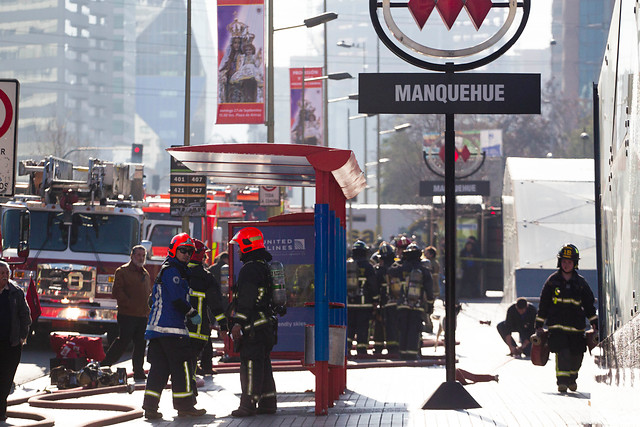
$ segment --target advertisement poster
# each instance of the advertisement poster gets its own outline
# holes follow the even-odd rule
[[[283,316],[278,318],[278,342],[274,348],[273,352],[298,353],[304,353],[304,326],[314,322],[314,308],[303,307],[305,302],[311,302],[315,301],[314,284],[314,267],[315,245],[314,227],[311,221],[309,224],[286,224],[246,223],[242,224],[230,223],[230,236],[235,235],[238,231],[247,226],[252,226],[261,230],[264,236],[266,249],[272,256],[274,261],[279,261],[284,265],[287,294],[287,313]],[[234,244],[229,246],[231,261],[230,274],[233,287],[239,271],[242,266],[237,249]]]
[[[218,95],[217,124],[260,124],[265,122],[265,64],[264,57],[266,53],[264,49],[264,0],[218,0]]]
[[[317,80],[304,82],[304,93],[303,90],[303,80],[319,77],[323,75],[321,66],[312,68],[294,68],[290,69],[291,113],[291,142],[296,144],[319,145],[323,145],[323,80]]]

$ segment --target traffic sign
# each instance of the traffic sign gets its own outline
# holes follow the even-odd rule
[[[259,206],[280,206],[280,194],[279,187],[275,186],[260,186],[259,191]]]
[[[15,158],[17,150],[17,132],[19,81],[12,79],[2,79],[0,82],[0,196],[13,196],[15,187]]]

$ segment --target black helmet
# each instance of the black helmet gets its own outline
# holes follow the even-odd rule
[[[390,244],[386,242],[382,242],[379,247],[378,252],[379,256],[383,259],[394,258],[395,256],[395,249]]]
[[[579,250],[575,245],[571,244],[566,244],[562,246],[557,255],[558,260],[557,265],[558,269],[561,265],[561,259],[569,259],[574,261],[574,267],[577,268],[579,259],[580,259],[579,254]]]
[[[366,244],[366,243],[360,240],[358,240],[353,244],[352,249],[352,254],[354,258],[361,258],[366,256],[368,252],[369,248]]]
[[[422,252],[418,245],[415,243],[410,243],[403,251],[402,253],[404,258],[408,259],[409,260],[419,260],[421,256]]]
[[[365,242],[361,240],[358,240],[353,244],[352,249],[353,250],[368,251],[369,249]]]

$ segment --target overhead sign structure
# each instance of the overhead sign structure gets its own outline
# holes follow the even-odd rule
[[[467,195],[473,195],[490,196],[490,181],[462,181],[455,184],[455,192],[456,196]],[[421,197],[444,196],[445,194],[445,185],[444,181],[421,181],[419,194]]]
[[[444,148],[445,241],[446,311],[445,334],[446,380],[423,405],[421,409],[467,409],[481,407],[456,379],[455,335],[456,267],[456,216],[455,161],[456,155],[455,114],[540,114],[540,76],[533,74],[477,74],[461,75],[455,73],[479,68],[496,60],[515,44],[524,31],[531,9],[531,0],[507,0],[500,2],[489,0],[413,0],[403,3],[386,0],[369,0],[369,11],[372,24],[381,42],[396,55],[411,64],[424,69],[441,72],[446,74],[388,74],[360,75],[359,92],[359,113],[390,113],[445,114]],[[456,25],[458,19],[464,19],[463,9],[477,31],[489,20],[496,29],[489,37],[468,37],[474,44],[465,46],[465,39],[459,32],[451,31],[455,27],[464,28],[469,21]],[[427,23],[438,25],[435,15],[439,15],[450,36],[446,37],[435,37],[431,27],[423,32]],[[413,16],[413,21],[406,19],[407,12]],[[407,28],[412,23],[419,26]],[[381,16],[386,28],[382,27]]]
[[[359,78],[359,113],[427,114],[540,114],[540,105],[541,83],[540,74],[524,74],[476,73],[470,74],[448,73],[384,73],[370,74],[360,73]]]
[[[14,195],[15,185],[15,158],[17,150],[17,131],[19,82],[13,79],[7,80],[0,80],[0,196],[4,196],[9,197]]]
[[[197,174],[190,170],[180,162],[171,157],[170,194],[170,216],[206,216],[206,190],[207,180],[206,176]]]

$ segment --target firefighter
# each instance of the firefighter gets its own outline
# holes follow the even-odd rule
[[[597,317],[594,302],[594,296],[586,280],[577,273],[579,258],[578,248],[572,244],[565,244],[558,253],[558,270],[549,276],[542,289],[536,320],[536,326],[538,333],[543,333],[542,328],[545,322],[548,328],[548,342],[550,351],[556,353],[556,373],[558,392],[564,393],[568,390],[576,391],[578,386],[576,382],[586,348],[585,327],[585,317],[597,332]]]
[[[352,342],[354,338],[358,340],[356,348],[358,356],[367,355],[369,332],[369,324],[375,309],[379,303],[379,290],[374,268],[370,263],[367,256],[369,249],[363,241],[359,240],[352,245],[352,258],[347,260],[347,298],[348,332],[349,342]]]
[[[393,264],[389,271],[389,275],[396,280],[399,279],[402,286],[397,309],[398,314],[399,348],[400,358],[404,360],[413,360],[419,357],[423,316],[425,311],[429,314],[433,312],[433,294],[431,273],[421,262],[422,251],[414,242],[405,247],[401,261]]]
[[[192,370],[190,359],[191,352],[187,322],[197,325],[201,323],[201,317],[189,302],[188,263],[195,248],[193,241],[187,233],[180,233],[172,238],[168,248],[168,254],[155,280],[150,300],[151,310],[144,337],[149,341],[147,359],[150,365],[143,402],[146,419],[158,419],[163,417],[158,410],[160,397],[170,375],[174,407],[178,412],[178,416],[203,416],[207,410],[195,408],[196,398],[191,384]]]
[[[277,324],[276,313],[282,314],[283,307],[276,307],[273,303],[273,280],[268,263],[272,260],[272,255],[264,248],[264,238],[262,232],[254,227],[244,227],[229,242],[238,246],[243,265],[238,274],[238,278],[234,288],[232,306],[232,318],[233,326],[231,330],[232,338],[240,355],[240,379],[242,392],[239,408],[231,412],[233,417],[252,416],[256,414],[274,414],[277,408],[276,389],[271,365],[270,353],[277,339]]]
[[[197,325],[188,322],[188,326],[192,352],[192,368],[195,374],[198,358],[210,341],[211,327],[214,319],[218,323],[223,339],[226,335],[227,329],[227,321],[224,313],[225,309],[219,283],[210,271],[206,269],[203,263],[207,248],[203,242],[193,238],[195,249],[189,263],[189,296],[191,306],[195,308],[202,319],[201,323]],[[203,366],[210,373],[214,373],[209,359],[209,366]],[[192,380],[192,387],[195,391],[195,375]]]
[[[397,280],[392,284],[389,276],[388,271],[395,261],[395,249],[388,242],[383,242],[380,246],[378,251],[379,257],[379,262],[375,267],[376,276],[380,290],[380,304],[384,326],[385,345],[387,350],[387,356],[391,358],[398,357],[398,336],[397,313],[397,306],[400,288],[399,283]]]

